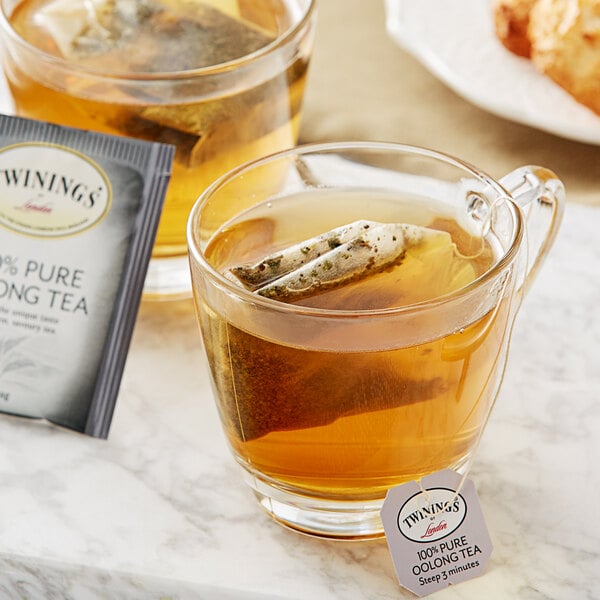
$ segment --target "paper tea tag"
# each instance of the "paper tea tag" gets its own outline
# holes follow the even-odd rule
[[[450,585],[473,578],[482,574],[492,551],[492,545],[484,518],[472,480],[465,479],[463,486],[459,489],[462,476],[452,470],[443,470],[423,478],[420,485],[415,481],[390,489],[381,510],[381,517],[397,575],[400,584],[420,597],[433,593]]]

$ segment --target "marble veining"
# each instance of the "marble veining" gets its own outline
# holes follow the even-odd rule
[[[414,597],[397,584],[386,542],[340,543],[312,539],[283,529],[263,514],[244,485],[220,430],[191,302],[142,305],[109,440],[96,440],[40,422],[1,415],[0,421],[0,599],[133,599],[314,600],[394,600]],[[600,209],[569,205],[559,238],[522,308],[516,324],[505,382],[471,471],[495,548],[485,575],[430,596],[446,600],[546,600],[597,600],[600,596],[600,528],[596,517],[600,508],[600,477],[596,464],[600,456],[600,368],[600,278],[597,271],[600,263]]]

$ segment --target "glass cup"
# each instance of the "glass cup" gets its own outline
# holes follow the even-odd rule
[[[173,144],[176,148],[174,165],[145,286],[145,297],[168,298],[191,295],[185,235],[186,219],[196,198],[214,179],[242,163],[296,144],[304,89],[313,36],[315,12],[313,0],[275,0],[183,3],[175,2],[163,6],[160,0],[114,3],[116,17],[107,23],[102,11],[111,3],[49,0],[41,3],[30,0],[1,0],[0,27],[4,44],[4,69],[17,115],[91,130]],[[136,9],[135,23],[151,23],[132,47],[126,46],[131,8]],[[113,47],[102,36],[120,40]]]
[[[221,420],[229,445],[262,507],[277,521],[299,531],[329,538],[356,539],[383,536],[379,511],[389,488],[443,469],[468,470],[503,378],[512,326],[523,295],[556,235],[563,209],[564,189],[553,173],[541,167],[522,167],[497,181],[461,160],[430,150],[394,144],[357,142],[304,146],[241,166],[209,187],[195,204],[188,222],[188,240],[194,297]],[[348,287],[343,285],[291,303],[248,289],[232,276],[231,266],[260,264],[253,274],[281,268],[280,249],[362,219],[377,223],[407,223],[452,234],[434,233],[432,245],[407,249],[398,265],[373,274]],[[313,247],[300,245],[301,253]]]

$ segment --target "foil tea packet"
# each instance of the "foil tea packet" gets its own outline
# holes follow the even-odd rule
[[[0,114],[0,412],[42,419],[96,437],[107,438],[165,193],[170,176],[173,153],[171,146],[69,128]]]

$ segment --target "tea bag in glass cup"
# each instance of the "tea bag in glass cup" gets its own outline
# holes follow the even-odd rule
[[[120,60],[126,59],[128,64],[114,65],[130,72],[174,72],[220,64],[249,54],[270,43],[274,38],[272,34],[230,16],[207,4],[180,0],[176,2],[168,0],[79,0],[55,0],[37,12],[37,25],[48,31],[64,58],[72,61],[100,55],[105,71],[111,51],[128,47],[128,54],[119,54]],[[139,44],[147,36],[154,41],[153,45]],[[144,48],[144,53],[135,52],[136,44]],[[154,47],[154,52],[148,52],[148,47]]]
[[[266,257],[254,264],[233,267],[225,274],[228,278],[241,284],[259,295],[285,302],[333,309],[364,310],[409,304],[435,296],[438,289],[446,292],[466,284],[476,277],[471,265],[453,260],[457,255],[457,250],[450,234],[445,231],[410,224],[380,223],[363,220],[348,224],[299,243]],[[392,278],[405,281],[402,286],[389,285]]]
[[[381,223],[362,220],[342,226],[269,255],[254,263],[232,267],[224,274],[228,279],[260,296],[287,303],[336,310],[360,310],[379,309],[414,303],[468,284],[478,276],[470,261],[462,259],[449,232],[410,224]],[[246,440],[261,437],[269,432],[323,426],[340,418],[375,410],[384,410],[431,399],[443,393],[443,383],[437,378],[420,372],[415,362],[407,373],[382,369],[376,358],[364,355],[361,360],[373,362],[368,371],[377,375],[379,399],[364,401],[365,390],[352,389],[351,379],[335,372],[340,364],[323,353],[319,361],[308,360],[303,367],[296,370],[290,366],[288,377],[303,377],[302,389],[308,390],[304,397],[287,398],[282,381],[264,378],[260,393],[245,406],[230,406],[232,424],[243,423],[243,435]],[[236,386],[251,389],[246,379],[253,370],[243,368],[259,360],[267,362],[281,360],[284,347],[273,345],[273,357],[264,346],[259,357],[253,356],[252,344],[245,334],[229,331],[227,345],[237,358]],[[330,381],[346,381],[346,386],[331,386]],[[401,388],[402,394],[384,392]]]

